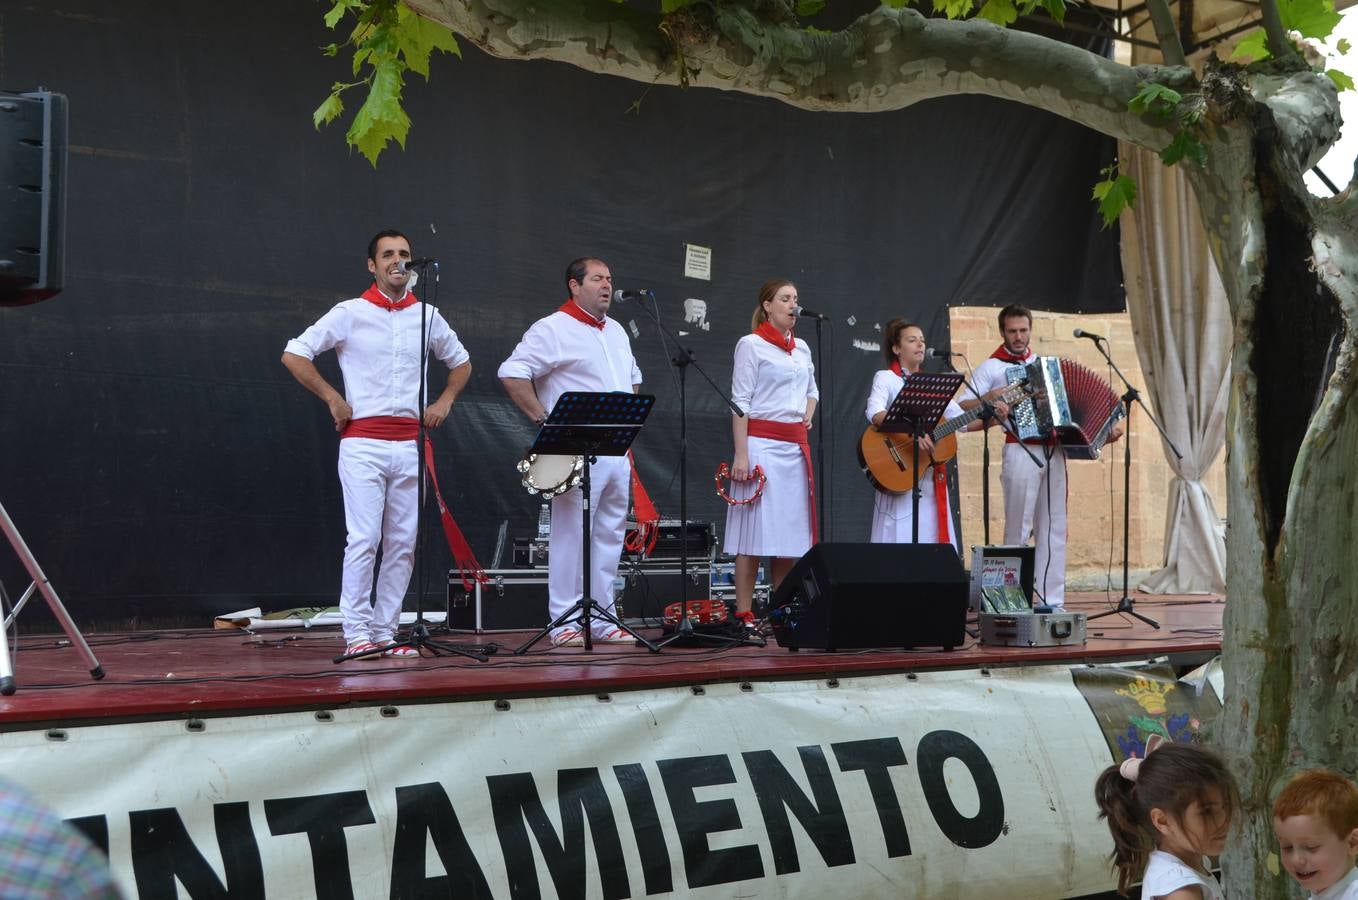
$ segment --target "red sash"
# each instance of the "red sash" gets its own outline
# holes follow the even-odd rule
[[[489,580],[452,515],[440,492],[435,469],[432,444],[426,436],[424,450],[426,471],[433,487],[447,541],[460,573],[464,590],[471,591],[474,580],[485,584]],[[376,416],[351,420],[342,433],[341,438],[361,437],[392,441],[416,440],[419,432],[419,421],[413,417],[389,416]]]
[[[600,330],[604,329],[608,318],[600,319],[596,318],[585,311],[572,299],[567,301],[557,310],[570,316],[575,319]]]
[[[806,426],[800,422],[782,422],[750,418],[748,425],[748,436],[799,444],[802,453],[807,475],[809,511],[811,530],[811,542],[813,546],[818,540],[818,529],[813,465],[810,452]]]
[[[651,553],[658,539],[659,513],[640,479],[631,450],[627,453],[631,474],[631,483],[633,495],[633,510],[638,529],[625,538],[624,545],[627,550],[647,556]]]
[[[765,320],[753,333],[791,355],[795,347],[795,337],[791,331],[785,336],[775,329],[769,322]]]
[[[890,363],[890,370],[899,377],[904,379],[905,375],[898,359]]]
[[[418,302],[416,296],[412,291],[408,291],[400,301],[392,301],[377,288],[375,283],[362,294],[360,298],[387,310],[398,310],[406,308]]]
[[[358,419],[351,419],[341,434],[341,439],[350,438],[367,438],[392,441],[416,440],[418,433],[419,421],[413,417],[391,416],[375,416]]]

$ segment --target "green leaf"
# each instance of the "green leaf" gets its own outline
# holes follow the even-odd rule
[[[1063,24],[1065,12],[1065,4],[1064,0],[1044,0],[1043,4],[1049,15],[1059,24]]]
[[[1128,103],[1128,109],[1136,115],[1152,114],[1160,118],[1168,118],[1184,97],[1180,93],[1164,85],[1150,82],[1140,82],[1138,93]]]
[[[1207,153],[1206,146],[1188,130],[1182,130],[1175,137],[1171,144],[1160,152],[1160,158],[1165,165],[1173,165],[1186,158],[1191,160],[1201,166],[1206,163]]]
[[[697,0],[662,0],[661,5],[661,13],[667,15],[692,4]]]
[[[1018,12],[1013,0],[987,0],[976,15],[981,18],[1003,27],[1008,25],[1017,20]]]
[[[430,54],[435,50],[460,56],[460,49],[451,30],[438,23],[418,15],[402,4],[397,15],[397,22],[391,33],[397,47],[408,67],[428,80]]]
[[[338,23],[343,16],[354,4],[348,0],[337,0],[333,7],[324,15],[324,21],[327,28],[333,29]]]
[[[1353,90],[1355,86],[1354,79],[1342,71],[1335,69],[1329,69],[1325,73],[1331,80],[1339,91]]]
[[[1298,31],[1305,38],[1325,38],[1331,33],[1341,20],[1341,16],[1336,12],[1333,0],[1278,0],[1279,13],[1285,29]]]
[[[933,0],[933,8],[935,12],[942,12],[950,19],[959,19],[964,18],[971,13],[975,5],[974,0]],[[1012,6],[1011,0],[1003,0],[1007,3]]]
[[[411,123],[401,105],[404,64],[391,56],[377,60],[368,96],[359,110],[346,136],[348,143],[357,148],[375,168],[377,159],[391,139],[403,147]]]
[[[1350,42],[1345,38],[1341,38],[1335,46],[1336,51],[1342,56],[1347,54],[1351,47]]]
[[[1267,46],[1267,37],[1263,29],[1256,29],[1245,36],[1236,46],[1229,60],[1233,62],[1244,60],[1251,62],[1258,62],[1270,58],[1271,54]]]
[[[1136,198],[1137,190],[1135,181],[1126,175],[1119,175],[1094,185],[1092,198],[1099,201],[1099,210],[1104,222],[1104,228],[1110,227],[1117,221],[1121,213],[1132,205]]]
[[[799,17],[808,17],[813,16],[822,11],[826,5],[827,0],[797,0],[796,7],[796,15]]]
[[[337,89],[313,112],[313,124],[318,131],[322,125],[328,124],[340,115],[343,111],[343,102]]]

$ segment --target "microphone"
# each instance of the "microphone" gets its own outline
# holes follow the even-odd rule
[[[1106,340],[1102,336],[1076,327],[1073,332],[1073,336],[1077,338],[1089,338],[1096,342]]]
[[[641,300],[654,294],[649,290],[628,291],[619,289],[614,291],[613,296],[613,301],[619,303]]]
[[[406,273],[413,269],[423,267],[432,264],[437,267],[437,260],[434,258],[416,258],[410,260],[398,261],[397,266],[399,272]]]
[[[829,320],[830,316],[799,306],[793,308],[793,315],[800,318],[807,318],[821,320]]]
[[[938,359],[948,359],[952,357],[959,357],[964,355],[960,353],[943,350],[931,347],[927,349],[926,354],[929,358]]]

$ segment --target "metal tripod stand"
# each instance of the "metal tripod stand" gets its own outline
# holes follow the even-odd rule
[[[46,576],[1,503],[0,505],[0,527],[33,580],[4,620],[4,640],[0,642],[0,694],[7,696],[14,694],[17,688],[14,677],[8,639],[9,629],[35,591],[40,592],[70,641],[81,653],[85,659],[92,677],[96,680],[102,679],[105,673]]]

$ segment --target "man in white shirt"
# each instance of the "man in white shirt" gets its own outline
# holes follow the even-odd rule
[[[449,367],[447,381],[439,396],[422,411],[426,428],[440,427],[472,373],[468,353],[439,311],[420,304],[409,288],[411,276],[404,267],[412,259],[409,238],[396,230],[385,230],[369,242],[367,266],[375,282],[361,297],[340,302],[286,346],[281,361],[301,384],[325,402],[341,440],[338,467],[344,500],[347,534],[340,599],[347,655],[388,647],[382,654],[372,653],[361,658],[418,657],[420,652],[409,646],[392,646],[403,600],[410,581],[418,522],[418,416],[422,328],[427,330],[429,352]],[[319,353],[335,349],[346,392],[342,395],[321,376],[313,361]],[[382,564],[376,576],[376,600],[371,604],[377,548],[382,547]]]
[[[580,258],[568,264],[565,277],[569,298],[557,311],[535,322],[497,372],[515,406],[540,426],[561,395],[569,391],[637,391],[642,379],[625,330],[617,321],[607,317],[613,292],[610,268],[599,258]],[[590,598],[613,613],[613,587],[622,548],[630,484],[630,467],[626,456],[600,456],[591,468],[591,570],[588,574]],[[584,580],[582,553],[582,490],[574,489],[553,498],[549,552],[549,614],[553,622],[581,599]],[[591,623],[592,642],[626,643],[635,640],[627,632],[602,620]],[[583,646],[584,636],[577,624],[567,624],[554,630],[551,637],[554,646]]]
[[[1036,601],[1059,608],[1064,606],[1067,527],[1067,477],[1065,452],[1055,440],[1032,439],[1026,442],[1033,455],[1044,464],[1040,469],[1010,433],[1004,446],[1001,476],[1005,515],[1004,544],[1025,545],[1031,536],[1036,544],[1034,584],[1039,596]],[[1032,313],[1025,307],[1012,303],[1000,311],[998,317],[1003,343],[989,358],[976,367],[973,380],[976,391],[993,403],[1008,386],[1007,369],[1033,361],[1035,355],[1030,348]],[[978,406],[980,402],[973,397],[959,401],[964,410]]]

